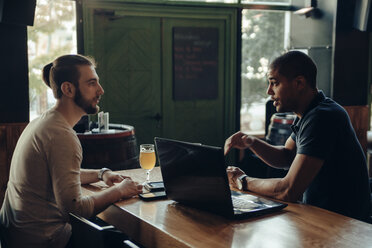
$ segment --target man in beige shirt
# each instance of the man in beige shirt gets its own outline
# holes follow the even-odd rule
[[[57,102],[54,107],[30,123],[23,132],[18,142],[14,152],[11,164],[9,180],[5,197],[0,213],[0,224],[4,227],[5,239],[8,247],[65,247],[69,240],[71,233],[71,226],[68,222],[70,212],[86,217],[90,217],[100,212],[113,203],[123,198],[128,198],[142,192],[142,186],[128,178],[106,169],[98,170],[80,169],[82,158],[82,148],[73,128],[83,115],[97,113],[99,109],[98,105],[100,98],[104,91],[99,83],[99,79],[96,73],[94,61],[81,55],[66,55],[60,57],[43,68],[43,80],[52,89]],[[99,193],[89,196],[83,196],[81,190],[81,184],[93,183],[102,180],[111,187]]]

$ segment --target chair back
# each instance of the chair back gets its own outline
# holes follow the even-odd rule
[[[102,220],[97,217],[94,217],[93,220],[89,220],[83,217],[70,213],[70,220],[72,227],[72,235],[71,239],[72,247],[77,248],[83,247],[96,248],[139,248],[137,245],[130,241],[126,235],[118,230],[113,226],[106,223]]]
[[[361,106],[343,106],[344,108],[347,112],[350,118],[351,122],[356,134],[365,154],[367,153],[367,132],[369,129],[369,108],[366,104]]]
[[[104,228],[80,216],[70,213],[70,222],[72,226],[72,243],[74,248],[82,247],[97,248],[104,248],[104,238],[102,230],[104,230]]]

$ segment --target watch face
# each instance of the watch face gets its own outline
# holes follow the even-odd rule
[[[107,168],[103,168],[99,171],[98,176],[98,178],[101,180],[103,180],[103,174],[108,171],[109,171],[111,170]]]
[[[236,178],[236,185],[239,190],[242,190],[243,186],[241,181],[239,177],[237,180]]]

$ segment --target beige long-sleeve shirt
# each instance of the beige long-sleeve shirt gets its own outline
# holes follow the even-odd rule
[[[83,196],[81,192],[80,175],[80,166],[82,159],[82,149],[79,141],[74,131],[58,111],[51,109],[30,123],[23,132],[16,146],[12,159],[9,180],[5,197],[0,213],[0,223],[7,228],[6,232],[8,241],[11,247],[64,247],[68,241],[71,233],[71,227],[68,223],[68,213],[72,212],[88,218],[93,214],[94,203],[92,198]]]

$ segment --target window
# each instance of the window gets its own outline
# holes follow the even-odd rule
[[[46,86],[42,80],[42,70],[43,66],[51,62],[57,57],[64,54],[72,53],[76,53],[76,19],[75,2],[63,0],[38,0],[35,13],[34,27],[28,27],[28,46],[29,68],[29,87],[30,109],[30,121],[54,105],[55,101],[51,90]]]
[[[238,3],[238,0],[172,0],[175,1],[192,2],[197,2],[201,3],[199,2],[214,3]]]
[[[262,1],[256,0],[241,0],[241,2],[242,4],[247,3],[252,3],[256,2],[256,3],[260,2],[267,3],[290,3],[291,0],[260,0]]]
[[[240,117],[241,115],[241,131],[252,134],[264,134],[265,128],[265,107],[268,96],[266,93],[267,85],[267,75],[268,66],[273,59],[284,52],[287,34],[286,29],[286,23],[288,23],[285,12],[273,11],[262,11],[246,9],[242,13],[242,50],[241,79],[242,88]]]
[[[266,4],[277,3],[283,4],[281,3],[290,3],[290,0],[173,0],[173,1],[192,2],[201,2],[220,3],[242,3],[240,4],[249,3],[262,3]]]

